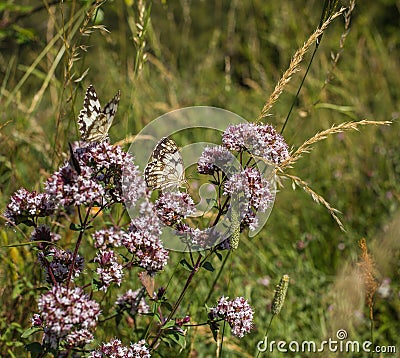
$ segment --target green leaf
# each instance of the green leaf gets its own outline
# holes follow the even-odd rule
[[[9,354],[10,358],[16,358],[16,357],[9,349],[7,353]]]
[[[185,337],[182,333],[181,335],[180,333],[179,338],[177,343],[183,348],[184,348],[186,344]]]
[[[150,313],[141,313],[141,316],[147,316],[152,317],[156,315],[152,312],[148,312]]]
[[[28,13],[29,12],[33,9],[33,6],[27,6],[19,5],[8,3],[2,3],[4,2],[0,3],[0,12],[7,11],[5,10],[12,12]]]
[[[172,311],[173,307],[172,306],[169,302],[165,301],[163,301],[162,303],[161,301],[161,306],[165,308],[169,311]]]
[[[158,323],[161,323],[161,319],[159,314],[157,313],[155,313],[155,318],[157,319]]]
[[[26,350],[33,353],[41,353],[43,352],[43,348],[41,344],[38,342],[32,342],[34,343],[27,344],[25,347]]]
[[[206,261],[203,265],[203,269],[204,267],[207,271],[214,272],[215,270],[211,263],[208,261]]]
[[[218,330],[212,330],[213,337],[216,343],[218,340],[217,341],[218,334]]]
[[[22,335],[21,336],[22,339],[28,338],[30,336],[35,333],[43,330],[43,328],[41,327],[31,327],[24,331]]]
[[[163,324],[163,329],[167,329],[172,327],[175,326],[175,321],[173,320],[168,321],[164,326]]]
[[[185,343],[185,335],[183,332],[175,330],[169,330],[164,332],[166,336],[165,338],[181,346],[182,347],[184,347]]]
[[[17,43],[19,44],[23,44],[31,42],[35,39],[36,35],[34,30],[22,27],[15,24],[12,27],[15,32],[16,32],[17,36]]]
[[[315,108],[320,109],[328,109],[336,111],[344,114],[348,116],[353,120],[355,120],[359,117],[355,114],[355,108],[352,106],[337,105],[330,103],[319,103],[315,105]]]
[[[101,282],[95,279],[92,280],[92,284],[91,286],[93,291],[96,292],[100,290],[100,288],[104,285]]]
[[[23,291],[24,287],[22,282],[20,281],[18,281],[15,285],[12,291],[12,298],[14,299],[20,296],[22,291]]]
[[[182,259],[180,262],[180,263],[185,269],[189,271],[193,271],[193,266],[190,265],[186,260],[187,259]]]
[[[76,231],[80,231],[82,230],[82,226],[80,225],[74,224],[76,223],[71,223],[69,229],[70,227],[70,230]]]

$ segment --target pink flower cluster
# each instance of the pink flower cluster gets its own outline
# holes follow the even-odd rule
[[[119,263],[114,251],[109,249],[105,250],[100,250],[94,259],[94,262],[98,263],[98,268],[97,266],[96,272],[99,278],[101,285],[100,290],[106,291],[112,282],[115,282],[118,286],[121,284],[123,275],[123,266]]]
[[[155,203],[155,210],[159,218],[162,222],[168,226],[171,226],[179,222],[187,216],[191,215],[195,213],[195,205],[193,200],[188,193],[182,192],[176,191],[178,192],[168,192],[162,193]]]
[[[148,349],[146,348],[144,339],[136,343],[131,343],[129,347],[123,345],[119,339],[113,339],[107,343],[103,343],[99,349],[90,353],[89,358],[143,358],[150,358],[150,354]]]
[[[30,192],[22,187],[12,196],[5,212],[4,215],[9,222],[7,223],[16,225],[23,223],[29,225],[33,225],[38,217],[43,217],[51,215],[54,211],[54,206],[48,194],[32,192]]]
[[[225,131],[222,137],[222,143],[227,149],[237,151],[249,151],[252,155],[259,156],[277,165],[286,160],[289,156],[288,146],[282,136],[270,125],[257,124],[253,123],[241,123],[241,124],[229,126]]]
[[[273,196],[270,190],[269,183],[265,178],[261,176],[260,172],[255,168],[250,167],[243,170],[242,172],[233,174],[225,183],[224,188],[224,195],[228,194],[232,196],[236,194],[239,205],[241,215],[245,224],[249,225],[250,229],[255,230],[258,224],[256,215],[257,211],[265,212],[273,202]]]
[[[128,231],[115,228],[111,228],[95,232],[93,236],[96,247],[104,249],[112,247],[124,247],[135,257],[137,265],[144,268],[150,272],[156,272],[162,270],[167,263],[169,255],[168,251],[164,247],[160,239],[161,229],[160,223],[156,216],[151,216],[149,212],[141,210],[141,215],[133,219]],[[151,205],[149,202],[147,205]]]
[[[69,250],[64,250],[57,247],[52,247],[44,251],[39,251],[38,256],[39,261],[44,269],[46,276],[46,281],[51,284],[54,284],[53,279],[55,280],[57,284],[62,284],[67,280],[72,263],[73,259],[73,253]],[[78,277],[82,271],[84,267],[84,258],[78,255],[76,256],[74,265],[72,279]]]
[[[240,338],[242,338],[246,334],[250,332],[253,326],[253,317],[254,313],[253,310],[246,300],[242,297],[238,297],[233,300],[227,300],[230,298],[222,296],[219,300],[216,307],[211,308],[210,313],[210,317],[214,319],[218,317],[226,321],[230,326],[232,330],[232,334]]]
[[[117,146],[113,146],[106,142],[100,143],[92,143],[76,149],[72,154],[76,160],[75,164],[67,163],[51,176],[45,184],[45,188],[46,192],[59,208],[72,205],[104,205],[105,203],[122,202],[130,206],[134,206],[137,200],[145,194],[145,186],[144,181],[137,167],[133,162],[133,158],[130,154],[123,151],[121,147]]]
[[[212,175],[216,171],[221,171],[227,173],[231,168],[235,159],[231,152],[222,146],[216,146],[214,147],[206,147],[200,157],[197,164],[198,172],[202,174],[207,174]]]
[[[71,347],[79,347],[93,340],[92,332],[96,327],[100,310],[99,304],[93,300],[80,288],[69,289],[62,286],[54,286],[51,290],[40,297],[38,302],[39,316],[34,316],[34,322],[43,324],[44,334],[43,340],[46,345],[53,349],[57,349],[62,341]]]
[[[140,297],[140,292],[143,290],[139,289],[133,291],[130,289],[124,294],[119,296],[115,304],[118,305],[121,310],[127,309],[131,315],[135,315],[136,313],[143,314],[150,312],[150,307],[146,302],[144,296]]]

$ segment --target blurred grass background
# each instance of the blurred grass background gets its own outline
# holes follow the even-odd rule
[[[315,0],[270,2],[264,1],[153,1],[144,44],[138,37],[136,24],[140,19],[140,2],[115,0],[106,2],[94,13],[88,26],[105,26],[109,32],[96,28],[86,37],[80,33],[90,2],[71,2],[7,1],[0,4],[0,105],[0,207],[4,210],[12,193],[22,186],[30,190],[40,190],[44,180],[65,158],[69,142],[78,138],[76,120],[87,86],[94,84],[103,105],[120,89],[122,94],[117,116],[109,135],[114,143],[136,133],[153,119],[170,110],[195,105],[217,106],[234,112],[250,121],[254,120],[295,52],[319,24],[323,2]],[[257,238],[249,239],[244,235],[208,304],[212,305],[220,295],[245,296],[256,310],[254,332],[240,341],[226,336],[224,347],[227,356],[252,356],[267,327],[275,285],[284,273],[291,277],[287,300],[281,313],[271,326],[270,339],[301,340],[335,338],[337,328],[348,329],[351,340],[370,340],[368,313],[360,289],[354,290],[359,239],[365,237],[376,262],[378,282],[390,278],[390,292],[376,293],[374,338],[377,344],[399,345],[400,317],[399,192],[400,164],[399,123],[400,78],[398,74],[400,53],[399,21],[400,3],[396,0],[358,2],[351,18],[351,27],[337,65],[324,85],[331,67],[331,56],[339,50],[339,41],[344,29],[343,18],[337,19],[325,33],[284,134],[289,145],[295,147],[319,131],[344,121],[365,119],[394,121],[390,127],[362,128],[359,132],[336,135],[319,144],[293,168],[292,173],[300,177],[339,210],[347,231],[341,231],[324,208],[316,204],[302,190],[293,191],[289,182],[277,195],[275,206],[265,228]],[[1,248],[0,283],[0,352],[23,353],[21,332],[29,326],[41,282],[34,255],[28,247]],[[183,302],[181,314],[189,307],[193,321],[202,322],[206,317],[202,304],[215,274],[206,271],[193,284],[187,300]],[[182,356],[202,357],[215,355],[215,346],[206,328],[191,329]],[[273,108],[268,121],[280,130],[300,83],[307,61]],[[104,326],[104,338],[118,336],[125,341],[136,340],[126,321],[116,331],[112,324]],[[25,240],[20,233],[1,227],[1,246]],[[165,284],[181,254],[171,253],[171,270],[160,277],[157,285]],[[146,53],[146,61],[137,60],[138,48]],[[131,288],[140,287],[136,277],[132,275]],[[174,280],[177,293],[181,280]],[[181,145],[192,138],[182,138]]]

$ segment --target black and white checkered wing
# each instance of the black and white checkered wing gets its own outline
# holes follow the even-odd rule
[[[83,108],[80,112],[78,119],[79,130],[80,130],[82,140],[90,142],[102,142],[108,138],[108,131],[111,126],[117,110],[120,97],[120,93],[119,90],[112,100],[102,109],[94,87],[91,84],[86,91]]]
[[[163,190],[176,189],[185,185],[186,181],[184,173],[184,165],[182,157],[175,142],[168,138],[162,138],[153,151],[151,158],[145,169],[145,178],[147,186],[153,189]]]

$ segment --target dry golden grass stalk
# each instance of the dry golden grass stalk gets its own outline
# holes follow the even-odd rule
[[[1,130],[10,123],[14,121],[13,120],[10,120],[6,121],[7,122],[1,124],[0,126],[0,130]]]
[[[101,25],[97,25],[89,26],[89,24],[93,19],[94,16],[97,11],[105,2],[104,0],[96,0],[91,6],[87,12],[81,27],[79,31],[84,36],[89,36],[96,29],[105,30],[103,31],[109,32],[105,27]]]
[[[142,71],[143,66],[147,59],[147,54],[145,50],[146,44],[146,37],[147,31],[150,25],[150,6],[147,7],[145,0],[139,0],[137,3],[138,16],[135,24],[132,24],[132,21],[129,22],[131,30],[133,34],[133,39],[136,50],[136,53],[134,65],[134,73],[136,76]]]
[[[296,176],[295,176],[279,171],[279,175],[291,179],[294,184],[302,188],[305,192],[311,196],[314,201],[325,206],[328,210],[333,219],[334,219],[339,226],[342,231],[346,231],[345,230],[344,226],[336,214],[340,213],[340,211],[339,211],[333,207],[320,195],[311,189],[306,182]]]
[[[368,252],[367,246],[365,237],[359,241],[359,245],[361,249],[361,252],[358,264],[360,268],[361,272],[362,279],[365,287],[365,297],[366,303],[369,307],[370,319],[372,322],[373,318],[373,297],[378,287],[378,284],[375,278],[376,275],[375,270],[375,266],[374,261]]]
[[[330,68],[327,73],[323,88],[330,82],[332,78],[332,74],[336,67],[342,53],[344,49],[344,45],[347,37],[350,31],[351,18],[355,7],[355,0],[350,0],[349,3],[347,10],[344,13],[345,24],[344,27],[344,31],[341,36],[339,43],[339,51],[335,54],[332,53],[332,60]]]
[[[79,32],[83,38],[83,36],[89,37],[95,30],[101,30],[99,31],[109,32],[104,25],[95,25],[89,26],[99,8],[103,5],[104,1],[102,0],[96,0],[91,6],[87,12],[79,29]],[[67,73],[67,77],[70,81],[76,75],[72,73],[72,68],[75,62],[80,61],[80,50],[87,53],[87,46],[83,44],[78,43],[71,46],[65,39],[64,43],[67,50],[67,54],[69,54],[68,60]],[[82,81],[87,74],[89,69],[85,69],[79,78],[74,80],[74,82],[78,82]],[[72,51],[69,51],[70,46]],[[66,39],[65,34],[64,37]]]
[[[290,81],[293,75],[300,70],[299,66],[303,59],[305,55],[310,48],[317,40],[323,33],[332,21],[343,13],[347,9],[342,7],[339,11],[333,14],[317,29],[314,32],[304,44],[301,48],[297,50],[290,63],[289,67],[278,82],[274,90],[265,104],[260,114],[256,120],[259,121],[267,116],[269,111],[278,99],[281,94],[286,86]]]
[[[316,143],[327,138],[330,135],[352,130],[358,130],[358,126],[369,125],[389,125],[393,122],[387,121],[378,121],[360,120],[362,121],[350,122],[345,122],[338,125],[334,125],[330,128],[323,131],[319,132],[309,139],[304,142],[297,150],[292,153],[288,159],[280,164],[279,168],[283,171],[284,169],[292,167],[295,162],[305,153],[309,153],[312,149],[312,146]]]

